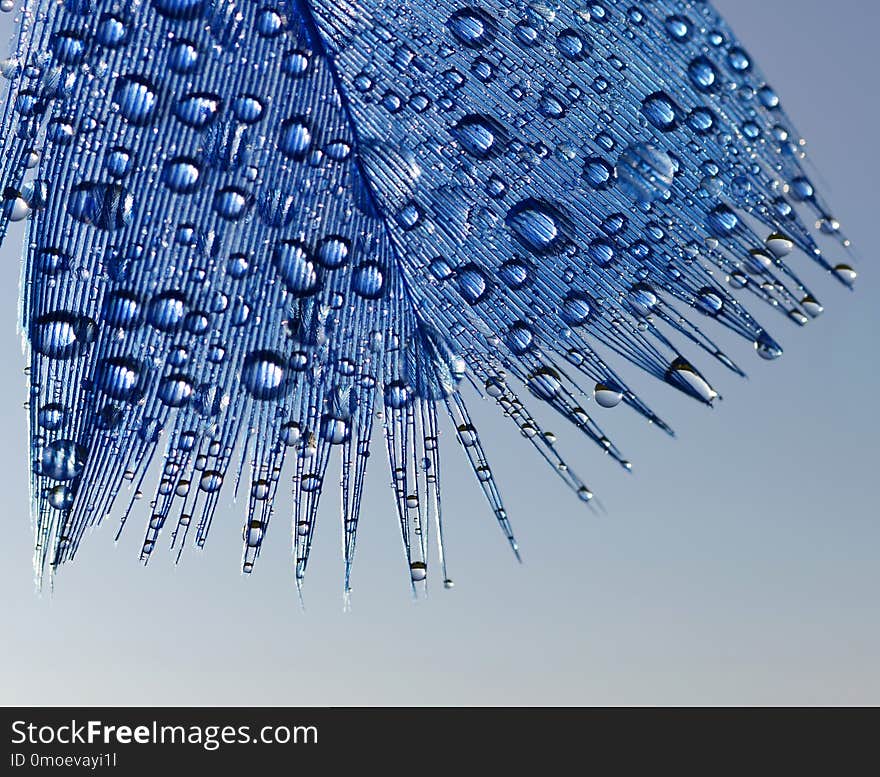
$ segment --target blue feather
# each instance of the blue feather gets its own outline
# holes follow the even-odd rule
[[[856,279],[851,266],[827,262],[807,222],[848,247],[838,223],[809,178],[798,135],[757,65],[711,6],[699,0],[514,2],[292,0],[273,4],[227,0],[39,0],[21,19],[14,52],[1,66],[10,85],[2,117],[3,236],[10,220],[28,219],[21,327],[29,344],[32,481],[37,573],[72,559],[87,528],[110,514],[123,490],[155,489],[141,553],[146,562],[164,531],[179,554],[188,538],[204,546],[221,492],[247,493],[242,570],[252,572],[269,525],[277,487],[290,477],[294,493],[294,562],[298,586],[304,578],[328,461],[336,448],[341,456],[345,583],[348,589],[374,418],[381,417],[411,584],[422,587],[434,543],[445,582],[438,441],[442,415],[448,415],[498,523],[516,552],[512,526],[464,399],[467,392],[489,396],[567,485],[587,504],[593,492],[562,456],[528,407],[547,404],[624,468],[630,464],[598,424],[610,408],[623,403],[666,432],[672,430],[612,366],[624,360],[707,405],[719,396],[695,364],[700,356],[745,373],[705,332],[719,323],[742,337],[765,359],[778,358],[782,348],[750,309],[759,301],[801,326],[823,310],[785,257],[806,257],[848,286]],[[161,472],[155,487],[148,472],[158,457]]]

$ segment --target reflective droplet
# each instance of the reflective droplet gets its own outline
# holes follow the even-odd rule
[[[559,247],[565,241],[565,227],[563,218],[558,210],[548,203],[533,199],[526,199],[517,204],[508,211],[505,222],[516,238],[527,248],[537,253],[551,251]]]
[[[782,356],[783,350],[775,340],[764,331],[762,329],[754,343],[757,352],[760,357],[766,360],[774,360]]]
[[[279,274],[290,292],[298,296],[307,296],[318,290],[318,276],[317,269],[309,252],[303,244],[294,240],[286,240],[276,245],[273,255],[273,262]]]
[[[57,440],[44,447],[40,455],[39,474],[53,479],[62,481],[74,479],[84,470],[88,453],[87,449],[72,440]]]
[[[673,100],[665,92],[655,92],[644,99],[642,106],[642,112],[651,124],[658,129],[665,132],[671,131],[677,127],[681,111]]]
[[[794,244],[792,240],[786,236],[780,233],[773,233],[766,239],[765,244],[768,250],[777,258],[783,258],[792,252],[794,248]]]
[[[203,14],[208,4],[208,0],[152,0],[152,4],[155,10],[161,15],[173,20],[178,20],[182,21],[200,18]]]
[[[535,396],[546,401],[551,401],[559,395],[562,389],[562,385],[559,374],[553,369],[549,367],[544,367],[539,369],[530,375],[527,382],[527,386]]]
[[[155,112],[158,102],[158,96],[155,86],[143,77],[133,74],[117,77],[113,101],[119,105],[119,113],[132,124],[140,126],[149,123]]]
[[[455,12],[449,19],[447,24],[455,39],[469,48],[482,48],[490,44],[495,38],[497,27],[496,21],[484,11],[478,8],[466,7]]]
[[[217,94],[202,92],[190,93],[179,99],[175,106],[175,115],[184,124],[195,129],[203,129],[214,123],[218,117],[222,106],[222,99]]]
[[[503,137],[503,131],[500,125],[489,117],[477,114],[470,114],[465,116],[454,125],[450,131],[453,136],[465,151],[478,158],[486,158],[498,149],[499,139]]]
[[[847,286],[852,287],[857,279],[857,272],[850,266],[846,264],[838,264],[833,269],[834,275]]]
[[[244,361],[241,374],[243,385],[253,397],[259,400],[266,400],[275,399],[283,395],[287,389],[287,372],[284,358],[276,352],[267,350],[257,350],[248,354]]]
[[[99,364],[97,371],[97,384],[98,388],[112,398],[122,401],[133,401],[139,398],[142,391],[145,378],[145,372],[142,365],[136,359],[120,356],[104,358]]]
[[[65,407],[58,403],[49,403],[40,408],[38,415],[38,422],[40,427],[48,431],[54,431],[60,428],[64,421],[66,413]]]
[[[667,153],[648,144],[638,144],[627,148],[621,153],[617,163],[617,174],[619,185],[630,198],[639,203],[648,203],[657,201],[666,195],[672,187],[676,166],[672,159]]]
[[[208,493],[214,493],[220,490],[224,480],[223,475],[220,471],[211,469],[212,470],[205,470],[202,474],[199,481],[199,488]]]
[[[696,368],[683,358],[678,356],[672,363],[666,373],[666,380],[697,399],[706,403],[710,403],[718,397],[717,393],[696,369]]]
[[[158,397],[164,404],[170,407],[182,407],[189,399],[193,392],[193,388],[192,384],[187,376],[179,374],[173,374],[163,378],[159,385],[158,392]]]
[[[622,390],[615,384],[608,382],[601,382],[596,384],[593,394],[595,400],[598,405],[604,408],[613,408],[620,404],[623,398]]]
[[[118,184],[110,184],[95,182],[85,182],[75,185],[72,189],[68,199],[67,209],[71,216],[84,223],[92,225],[97,228],[111,231],[121,229],[133,219],[134,199],[125,187]]]
[[[168,189],[179,194],[189,194],[196,190],[199,182],[200,172],[197,162],[189,157],[180,156],[167,160],[163,168],[162,180]]]
[[[355,292],[362,297],[368,299],[378,299],[383,293],[385,280],[382,268],[377,262],[363,262],[354,269],[352,277],[352,287]]]
[[[412,562],[410,566],[411,574],[411,578],[413,582],[417,582],[424,581],[427,576],[427,565],[423,562]]]
[[[60,484],[48,489],[46,496],[48,504],[54,509],[61,511],[68,510],[73,506],[74,494],[71,488],[66,485]]]
[[[294,159],[303,159],[312,144],[312,136],[311,131],[305,119],[301,117],[296,117],[285,120],[281,126],[278,147],[281,152]]]
[[[33,348],[39,353],[52,359],[65,360],[81,354],[97,337],[97,326],[92,319],[66,311],[58,311],[38,317],[33,324],[31,340]]]

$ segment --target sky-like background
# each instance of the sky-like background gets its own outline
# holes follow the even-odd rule
[[[0,450],[0,617],[0,704],[250,705],[621,704],[880,704],[880,511],[877,506],[880,375],[876,250],[878,165],[877,44],[880,4],[868,0],[773,0],[717,0],[720,7],[769,76],[800,129],[839,217],[861,251],[859,294],[827,281],[811,284],[822,290],[827,314],[800,331],[761,309],[787,350],[782,360],[765,364],[738,343],[731,352],[751,368],[748,382],[710,371],[726,399],[712,411],[646,380],[650,398],[680,434],[674,442],[623,410],[606,424],[635,464],[631,477],[569,434],[566,448],[605,505],[608,515],[593,516],[563,487],[488,403],[476,403],[477,418],[522,547],[525,564],[516,565],[450,437],[444,472],[448,550],[455,588],[412,601],[386,470],[378,460],[370,475],[360,534],[352,612],[343,612],[337,505],[331,490],[325,498],[301,610],[293,584],[284,501],[253,576],[240,576],[241,506],[222,504],[205,552],[188,551],[179,567],[159,547],[146,569],[136,559],[143,532],[132,525],[116,547],[110,522],[88,536],[74,564],[60,571],[54,593],[35,594],[31,566],[31,531],[28,507],[24,361],[16,329],[19,252],[15,231],[0,252],[0,417],[4,438]]]

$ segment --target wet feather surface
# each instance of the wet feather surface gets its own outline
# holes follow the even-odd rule
[[[159,543],[205,545],[219,498],[234,493],[243,504],[243,571],[252,571],[269,528],[277,488],[294,490],[293,563],[298,584],[305,576],[318,508],[330,457],[340,455],[345,586],[350,579],[367,460],[386,449],[412,585],[424,586],[432,553],[447,586],[442,538],[440,448],[453,448],[448,419],[505,536],[516,552],[513,528],[465,401],[479,392],[495,400],[532,449],[589,505],[593,488],[561,455],[532,410],[548,404],[604,455],[630,463],[604,428],[625,405],[669,433],[660,413],[665,383],[706,404],[719,397],[699,368],[712,360],[741,376],[747,366],[715,345],[712,329],[728,327],[764,360],[781,355],[776,333],[822,314],[821,296],[798,279],[797,265],[813,261],[847,287],[855,281],[841,228],[812,182],[796,131],[751,56],[709,4],[701,2],[504,3],[308,2],[269,4],[220,0],[124,2],[36,2],[23,15],[16,50],[1,66],[10,88],[4,110],[3,221],[28,219],[21,323],[28,345],[37,573],[72,559],[87,527],[112,515],[126,521],[141,491],[153,505],[141,553],[146,561]],[[645,372],[633,387],[619,375],[625,361]],[[825,259],[816,233],[839,255]]]

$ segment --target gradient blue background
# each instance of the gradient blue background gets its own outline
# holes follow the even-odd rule
[[[739,342],[730,347],[751,370],[748,382],[710,370],[726,399],[712,412],[648,380],[640,384],[680,433],[673,442],[620,408],[605,423],[636,465],[629,477],[570,435],[565,446],[609,510],[605,517],[588,514],[486,402],[475,408],[524,553],[524,566],[515,564],[448,434],[444,496],[453,591],[434,590],[428,600],[411,600],[385,466],[378,458],[369,476],[351,612],[343,613],[337,498],[327,493],[306,586],[306,610],[299,609],[288,562],[287,502],[283,502],[254,576],[240,577],[241,507],[223,504],[205,552],[188,551],[180,567],[158,549],[148,569],[136,563],[142,531],[134,520],[116,548],[112,521],[88,537],[75,564],[61,571],[54,592],[34,593],[28,508],[24,364],[16,328],[19,229],[0,253],[0,402],[4,440],[0,448],[2,629],[0,639],[0,704],[272,704],[285,705],[568,704],[839,704],[880,703],[880,633],[877,484],[880,310],[873,261],[876,248],[878,167],[877,46],[880,6],[868,0],[775,0],[719,0],[719,5],[770,77],[802,132],[841,220],[863,253],[858,295],[821,280],[826,315],[800,332],[766,309],[758,312],[787,348],[783,360],[765,365]]]

